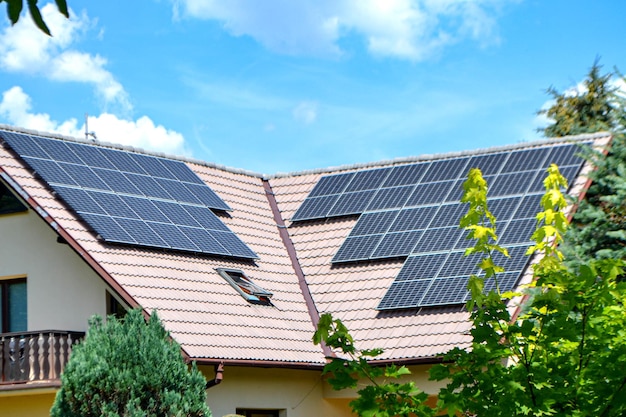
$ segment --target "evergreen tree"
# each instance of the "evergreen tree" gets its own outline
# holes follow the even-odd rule
[[[90,322],[90,328],[84,341],[74,348],[70,359],[61,377],[62,385],[58,392],[51,411],[51,417],[112,417],[201,416],[210,417],[210,412],[206,404],[205,379],[194,364],[190,370],[182,358],[179,345],[170,339],[155,313],[146,322],[140,310],[131,310],[122,320],[110,316],[105,324],[100,317],[94,317]]]
[[[563,250],[572,264],[579,263],[589,258],[604,259],[626,259],[626,102],[612,82],[618,74],[611,72],[601,75],[601,68],[596,60],[583,83],[584,89],[574,94],[568,92],[560,93],[551,87],[548,92],[556,101],[550,108],[539,112],[548,116],[554,122],[542,130],[547,137],[560,136],[601,131],[609,131],[613,133],[612,146],[603,152],[587,152],[587,156],[595,166],[595,170],[590,176],[593,182],[573,219],[573,225],[568,230]]]

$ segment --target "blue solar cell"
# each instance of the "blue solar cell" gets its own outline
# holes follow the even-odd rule
[[[483,176],[492,175],[497,174],[501,169],[509,153],[491,153],[493,154],[480,155],[476,155],[472,156],[467,166],[468,170],[472,168],[476,168],[480,169]]]
[[[111,163],[119,170],[123,172],[127,172],[140,174],[147,175],[148,173],[142,168],[138,165],[129,152],[126,152],[103,148],[100,148],[102,152]]]
[[[445,202],[460,202],[464,194],[463,185],[466,179],[457,180],[454,184],[452,184],[451,188],[447,196],[442,200]]]
[[[464,252],[451,252],[444,263],[442,265],[436,276],[439,278],[462,276],[468,276],[472,274],[478,274],[479,270],[478,265],[482,258],[480,255],[476,254],[465,256]]]
[[[56,162],[47,160],[25,157],[23,158],[30,167],[49,184],[57,184],[77,186],[77,184]]]
[[[432,252],[447,251],[453,249],[462,234],[462,230],[457,227],[447,227],[449,228],[427,229],[413,251],[414,254]]]
[[[462,217],[467,213],[468,207],[464,204],[447,204],[439,207],[432,220],[429,225],[430,228],[444,227],[451,226],[458,226]]]
[[[428,166],[428,163],[418,163],[420,164],[403,165],[394,167],[392,171],[385,180],[382,186],[385,187],[389,187],[409,185],[414,185],[419,183]]]
[[[136,195],[143,195],[139,188],[129,181],[126,175],[120,172],[106,169],[97,168],[93,168],[94,173],[115,192],[120,193]]]
[[[350,236],[357,236],[375,234],[385,233],[400,211],[390,211],[367,213],[361,215],[357,223],[351,231]]]
[[[427,291],[431,284],[432,280],[420,280],[416,281],[394,281],[391,286],[376,309],[380,310],[408,308],[413,308],[419,306],[422,298]]]
[[[530,185],[537,175],[537,171],[528,171],[526,172],[519,172],[499,175],[489,187],[489,196],[494,197],[498,196],[517,195],[526,193],[530,186]]]
[[[139,197],[120,195],[120,197],[124,203],[140,216],[142,220],[154,222],[162,222],[169,223],[170,221],[154,204],[153,202],[148,199],[143,197]]]
[[[512,218],[519,205],[523,198],[519,197],[511,197],[492,199],[488,199],[488,207],[491,212],[497,220],[508,220]]]
[[[429,205],[439,203],[446,198],[453,188],[457,183],[457,181],[444,181],[439,182],[416,185],[413,193],[409,198],[405,204],[405,207],[409,207],[423,205]]]
[[[254,252],[238,237],[234,233],[230,232],[214,231],[209,231],[209,234],[222,246],[229,251],[231,255],[237,257],[251,259],[255,259],[259,257]]]
[[[429,207],[421,207],[401,210],[391,227],[389,228],[389,232],[407,231],[425,229],[432,220],[437,208],[436,206],[431,206]]]
[[[531,237],[536,227],[537,223],[536,219],[523,219],[521,220],[513,220],[509,222],[506,228],[500,237],[499,244],[502,245],[529,244],[532,242]]]
[[[543,167],[547,168],[551,164],[557,164],[560,168],[562,167],[571,165],[580,166],[584,160],[581,156],[585,153],[583,145],[573,144],[569,144],[567,145],[555,146],[550,149],[550,153],[545,162]]]
[[[379,169],[369,170],[357,172],[347,186],[344,192],[349,192],[378,189],[391,171],[391,168],[381,168]]]
[[[167,200],[175,200],[172,196],[151,177],[144,175],[129,173],[118,173],[130,182],[131,186],[135,188],[140,195],[144,195],[145,197],[162,199]]]
[[[376,191],[374,190],[368,190],[366,191],[360,191],[342,194],[339,198],[328,212],[327,216],[331,217],[336,216],[354,214],[360,214],[364,212],[370,201],[373,197]]]
[[[86,193],[103,208],[108,215],[115,217],[120,217],[136,219],[141,217],[131,209],[121,198],[121,197],[115,194],[96,191],[86,190]]]
[[[126,231],[124,227],[117,223],[116,220],[108,216],[86,213],[80,213],[80,217],[86,222],[92,230],[103,239],[108,242],[124,243],[129,244],[137,244],[138,242]]]
[[[469,238],[469,231],[465,230],[463,230],[459,239],[456,243],[453,249],[455,250],[466,249],[475,245],[476,241],[475,239],[471,238]]]
[[[218,255],[224,255],[228,256],[231,255],[229,251],[222,246],[208,231],[203,229],[180,226],[180,230],[204,253],[210,253]]]
[[[317,183],[309,195],[309,197],[325,196],[328,195],[337,194],[343,192],[348,183],[350,182],[354,175],[354,173],[347,173],[335,175],[325,176],[319,179]]]
[[[529,245],[522,245],[524,246],[506,247],[509,257],[506,257],[498,252],[494,252],[492,255],[495,265],[503,267],[506,272],[518,272],[524,270],[529,261],[530,257],[525,254]]]
[[[204,228],[208,230],[214,230],[229,231],[228,227],[208,208],[188,205],[186,205],[185,209],[193,218],[196,221]]]
[[[373,259],[406,256],[410,255],[414,246],[415,246],[423,234],[423,231],[410,231],[406,232],[402,232],[386,234],[370,257]]]
[[[174,176],[174,177],[180,181],[196,184],[200,184],[204,185],[204,182],[184,163],[180,161],[176,161],[167,159],[160,159],[160,161]]]
[[[398,281],[417,280],[434,278],[437,274],[446,260],[449,254],[447,253],[443,253],[439,254],[433,254],[412,256],[408,257],[395,280]]]
[[[509,157],[506,162],[501,172],[505,173],[534,170],[543,168],[549,152],[549,148],[537,148],[533,149],[529,149],[514,151],[509,153]]]
[[[540,204],[542,196],[541,194],[536,194],[534,195],[528,195],[523,198],[515,213],[512,218],[518,219],[531,218],[536,218],[537,213],[542,209]]]
[[[306,199],[294,215],[292,221],[316,219],[327,217],[328,212],[339,198],[338,194],[333,195],[308,198]]]
[[[506,272],[498,274],[494,277],[491,277],[485,280],[484,288],[483,292],[487,293],[493,290],[496,290],[496,278],[497,280],[497,287],[500,293],[502,293],[513,290],[516,286],[518,281],[522,274],[520,272],[516,272],[508,273]]]
[[[469,161],[470,157],[463,157],[444,160],[439,160],[431,162],[428,169],[421,180],[422,183],[447,180],[455,180],[466,176],[466,172],[465,168]]]
[[[183,205],[177,203],[154,200],[153,202],[161,212],[163,212],[170,220],[174,224],[195,227],[202,227],[185,209]]]
[[[190,190],[182,182],[159,178],[154,178],[157,184],[158,184],[175,200],[182,203],[202,204],[200,200],[194,196]]]
[[[333,263],[354,261],[361,260],[368,260],[378,244],[382,240],[383,234],[380,235],[372,235],[352,237],[348,237],[344,242],[335,255],[332,260]]]
[[[231,211],[231,209],[212,189],[205,185],[201,185],[185,183],[185,187],[204,205],[210,208],[217,209],[215,210]]]
[[[88,167],[83,165],[77,165],[60,162],[59,165],[65,172],[69,174],[78,185],[85,188],[108,191],[112,190]]]
[[[21,156],[48,159],[48,155],[38,144],[34,142],[33,137],[29,135],[10,132],[1,132],[1,136],[12,149]]]
[[[170,224],[151,222],[146,222],[149,226],[171,249],[189,251],[200,252],[200,248],[193,243],[177,226]]]
[[[53,160],[57,162],[64,162],[76,164],[82,164],[82,160],[63,142],[59,140],[46,139],[42,138],[35,137],[34,139],[37,144],[46,151],[49,156],[48,160],[49,159]]]
[[[170,246],[162,239],[159,236],[148,224],[141,220],[126,218],[115,218],[115,221],[125,230],[129,232],[136,241],[139,244],[147,246],[162,248],[167,248]]]
[[[76,212],[81,213],[90,213],[103,215],[107,214],[104,210],[96,201],[91,198],[87,192],[81,189],[59,186],[58,185],[54,187],[54,191]]]
[[[449,305],[454,304],[461,304],[465,302],[468,293],[467,288],[469,277],[456,277],[452,278],[437,278],[433,280],[431,285],[424,295],[419,305],[424,306]]]
[[[151,176],[176,180],[176,176],[165,167],[161,162],[161,158],[154,157],[140,154],[130,154],[134,160],[145,172],[150,174]]]
[[[117,169],[105,156],[104,154],[98,147],[86,145],[71,143],[66,144],[70,146],[73,151],[80,159],[84,165],[94,168]]]
[[[411,185],[409,186],[386,188],[382,188],[378,190],[370,202],[366,210],[370,211],[386,209],[402,208],[412,193],[415,186]]]

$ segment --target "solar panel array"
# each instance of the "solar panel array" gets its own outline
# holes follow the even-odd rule
[[[216,194],[183,162],[136,153],[12,132],[1,132],[0,136],[52,189],[82,220],[106,242],[126,244],[251,259],[257,258],[256,254],[223,223],[212,210],[225,211],[231,208]]]
[[[496,217],[499,243],[509,250],[511,259],[499,259],[508,272],[500,276],[498,286],[503,291],[512,290],[524,270],[528,259],[524,255],[536,223],[535,217],[544,188],[543,183],[546,167],[555,162],[569,182],[573,181],[584,161],[577,155],[580,149],[577,144],[551,144],[532,148],[472,155],[325,176],[321,178],[293,217],[292,221],[312,220],[348,215],[360,215],[356,224],[333,258],[333,264],[402,257],[407,259],[402,269],[378,306],[380,310],[465,303],[468,296],[466,286],[470,275],[477,272],[478,259],[463,257],[464,250],[472,243],[458,224],[467,207],[459,202],[463,193],[462,187],[470,168],[480,168],[489,185],[489,207]],[[487,290],[496,284],[488,281]]]

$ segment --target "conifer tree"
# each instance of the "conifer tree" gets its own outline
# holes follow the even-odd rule
[[[122,320],[110,316],[105,324],[100,317],[93,317],[86,339],[75,347],[61,378],[62,386],[58,392],[51,411],[51,417],[140,417],[173,416],[210,417],[210,412],[206,404],[205,379],[195,365],[189,368],[182,357],[179,345],[171,340],[154,312],[146,323],[140,310],[131,310]]]
[[[619,77],[624,78],[615,72],[601,73],[601,67],[596,60],[584,81],[582,91],[560,93],[552,87],[548,91],[555,101],[551,108],[538,112],[549,117],[553,123],[541,130],[546,137],[551,137],[602,131],[609,131],[614,135],[610,148],[601,152],[587,152],[587,156],[592,162],[596,169],[590,176],[593,182],[573,219],[572,226],[568,230],[563,249],[571,263],[579,263],[589,258],[604,259],[626,259],[626,103],[614,81]]]

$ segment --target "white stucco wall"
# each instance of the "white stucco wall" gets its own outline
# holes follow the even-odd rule
[[[89,317],[97,313],[104,317],[106,313],[106,283],[66,244],[56,243],[57,234],[36,214],[31,209],[28,212],[8,215],[0,215],[0,279],[27,277],[27,318],[29,331],[48,330],[87,331]]]

